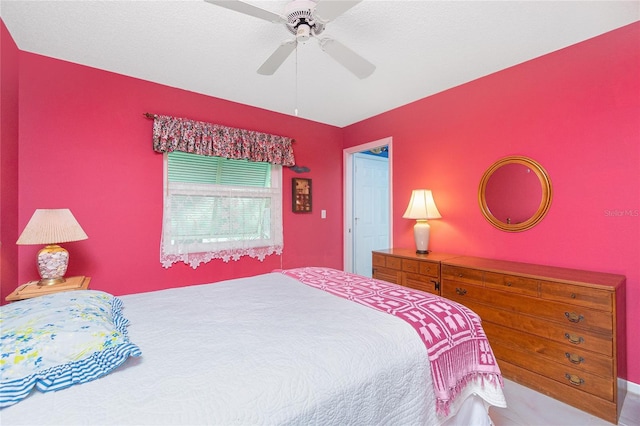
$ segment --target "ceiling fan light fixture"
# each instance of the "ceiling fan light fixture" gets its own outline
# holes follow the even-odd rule
[[[301,24],[297,27],[296,32],[296,40],[299,42],[306,42],[310,37],[310,27],[305,24]]]

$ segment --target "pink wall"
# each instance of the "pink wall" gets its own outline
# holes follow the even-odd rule
[[[412,222],[400,218],[413,188],[430,187],[444,219],[432,221],[431,249],[442,251],[626,274],[629,354],[639,352],[638,321],[632,321],[640,306],[640,171],[640,24],[636,24],[458,87],[342,129],[303,120],[24,52],[17,52],[2,25],[2,149],[15,149],[16,131],[5,132],[5,126],[19,126],[19,196],[0,196],[3,249],[7,223],[12,223],[12,203],[19,199],[17,235],[36,208],[70,207],[89,235],[89,240],[66,244],[71,253],[70,274],[92,275],[92,287],[121,294],[207,282],[309,264],[342,267],[342,149],[391,136],[394,141],[394,245],[412,247]],[[283,256],[271,256],[262,263],[250,258],[228,264],[216,260],[195,270],[181,264],[165,271],[158,260],[162,197],[162,158],[151,150],[151,122],[141,116],[146,111],[187,117],[295,137],[298,162],[311,168],[311,174],[295,175],[286,169],[284,180],[285,216],[285,250]],[[550,174],[554,187],[554,199],[548,216],[532,230],[515,234],[498,231],[483,219],[477,203],[477,186],[486,167],[506,155],[526,155],[540,162]],[[288,210],[291,202],[290,179],[294,176],[313,178],[314,214],[297,216]],[[2,295],[12,291],[18,283],[35,278],[35,247],[19,248],[18,279],[2,280]],[[19,97],[9,96],[15,107],[5,108],[5,84],[16,84],[15,78],[5,74],[6,62],[19,78]],[[640,365],[629,362],[628,379],[640,384]],[[319,209],[328,209],[327,220],[320,219]],[[2,258],[2,272],[8,266]]]
[[[221,280],[305,265],[342,266],[341,172],[337,172],[342,156],[342,132],[338,128],[275,113],[25,52],[20,52],[19,230],[22,230],[36,208],[70,208],[90,239],[63,245],[70,251],[70,264],[67,274],[92,276],[91,287],[111,292],[117,295]],[[162,211],[163,157],[153,151],[151,143],[152,121],[142,116],[146,112],[178,116],[293,137],[296,141],[294,148],[298,163],[310,167],[311,173],[296,174],[286,167],[283,173],[285,248],[282,256],[268,256],[263,262],[249,258],[227,263],[215,260],[194,270],[182,263],[165,270],[158,261]],[[291,180],[293,176],[313,178],[314,213],[294,215],[291,210]],[[36,278],[35,257],[38,246],[21,246],[19,250],[19,283]],[[3,283],[5,290],[11,291],[18,283]],[[328,209],[327,219],[320,219],[321,208]]]
[[[0,84],[0,146],[0,282],[17,282],[18,272],[18,250],[15,244],[18,237],[18,48],[1,19],[0,22]],[[11,290],[7,291],[0,287],[0,300],[4,300]]]
[[[623,274],[627,276],[627,330],[629,359],[640,351],[640,324],[636,319],[640,309],[640,75],[640,23],[636,23],[568,48],[516,66],[391,111],[345,128],[345,148],[390,136],[393,140],[394,241],[396,247],[413,246],[411,221],[400,219],[413,188],[423,187],[431,189],[443,219],[432,221],[430,248],[440,251]],[[490,225],[481,214],[477,199],[478,185],[485,169],[498,159],[510,155],[524,155],[540,162],[550,175],[555,196],[547,217],[533,229],[515,234],[500,231]],[[640,384],[640,363],[628,362],[628,379]]]

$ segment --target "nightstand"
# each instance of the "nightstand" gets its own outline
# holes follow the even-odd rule
[[[38,281],[31,281],[20,286],[5,298],[6,301],[16,301],[59,292],[79,290],[84,290],[88,289],[91,277],[79,276],[65,278],[65,282],[57,284],[45,286],[37,286]]]

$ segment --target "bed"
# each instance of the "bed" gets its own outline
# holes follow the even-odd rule
[[[2,306],[2,356],[0,363],[2,378],[0,421],[3,425],[34,424],[111,424],[115,425],[208,424],[221,425],[244,424],[471,425],[489,425],[488,406],[506,407],[499,370],[477,315],[460,305],[434,295],[332,269],[311,267],[277,271],[259,276],[117,297],[95,290],[59,293]],[[63,365],[49,366],[40,358],[38,371],[21,371],[10,366],[23,344],[23,357],[46,358],[55,343],[70,349],[89,326],[70,320],[60,320],[62,329],[51,332],[37,332],[37,327],[52,327],[56,321],[45,316],[40,322],[28,318],[47,309],[92,321],[104,314],[115,328],[85,334],[100,335],[97,349],[74,349],[73,360],[52,360]]]

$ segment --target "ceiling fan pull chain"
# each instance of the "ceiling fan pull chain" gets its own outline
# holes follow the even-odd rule
[[[295,53],[295,86],[294,113],[297,118],[298,115],[298,49],[296,44]]]

